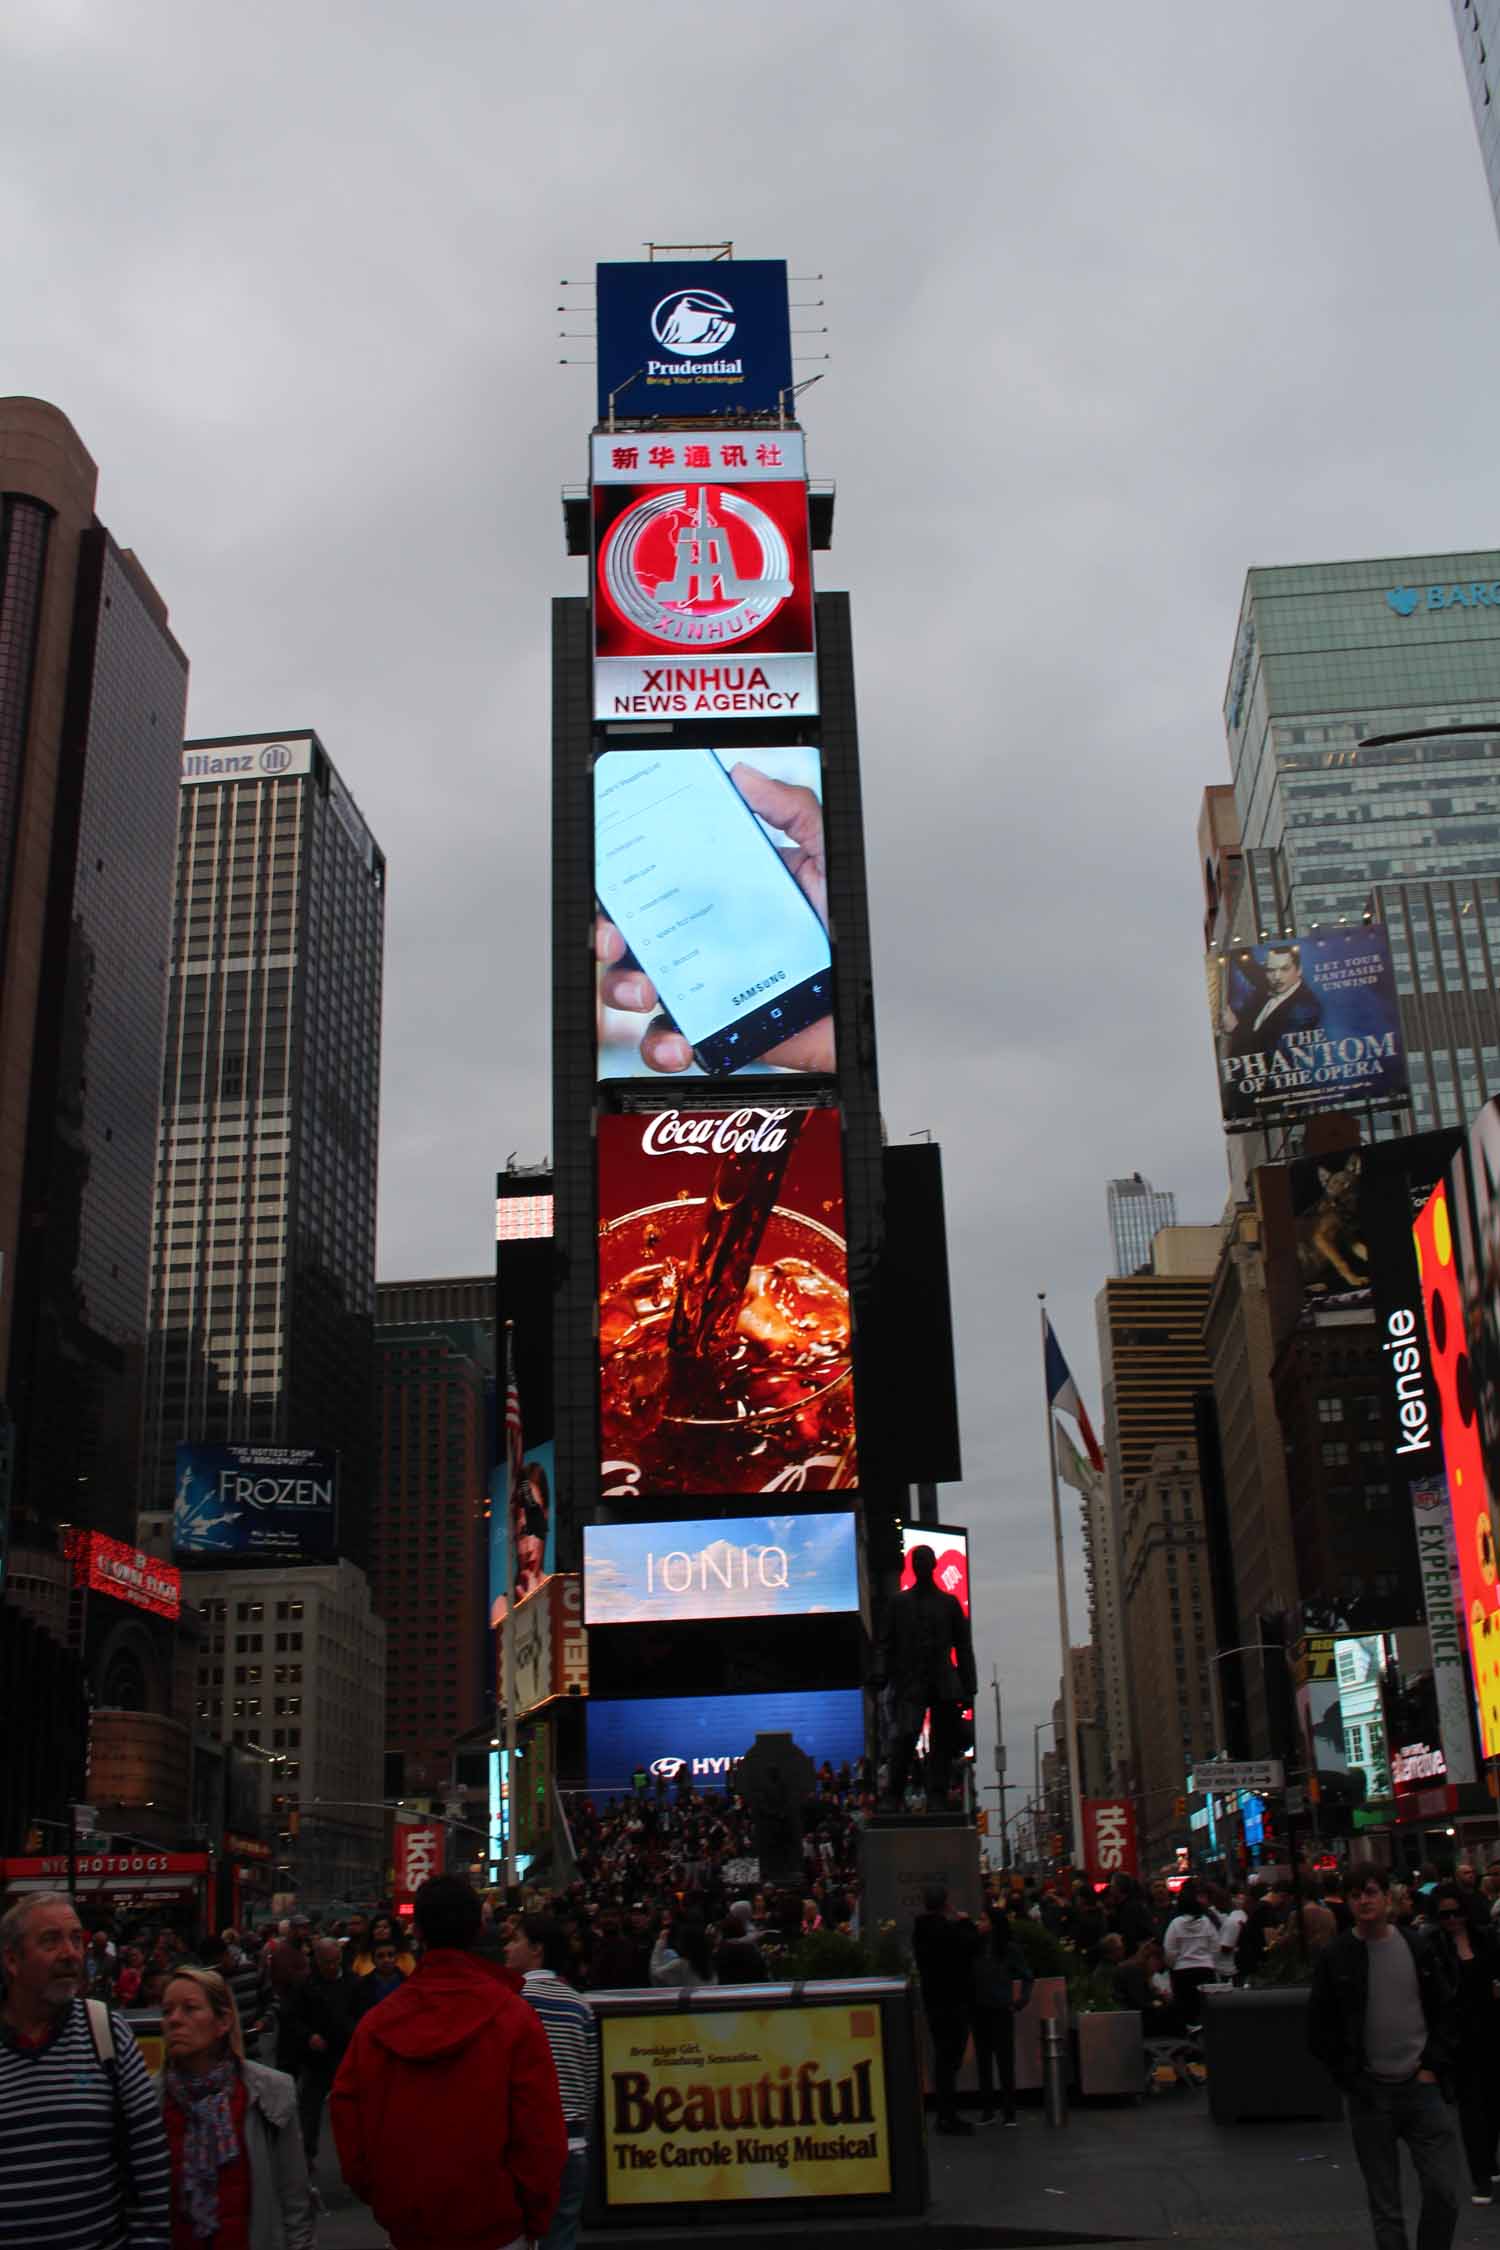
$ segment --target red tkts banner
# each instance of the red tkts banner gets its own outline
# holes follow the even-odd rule
[[[1084,1833],[1083,1861],[1088,1874],[1105,1879],[1116,1872],[1135,1876],[1139,1873],[1135,1817],[1130,1800],[1083,1799],[1082,1806]]]
[[[395,1891],[398,1898],[412,1898],[425,1881],[444,1872],[443,1828],[439,1823],[401,1823],[395,1829],[394,1848]]]
[[[598,1125],[602,1499],[649,1504],[662,1495],[791,1494],[853,1489],[857,1482],[839,1114],[833,1109],[748,1105],[742,1108],[602,1116]]]

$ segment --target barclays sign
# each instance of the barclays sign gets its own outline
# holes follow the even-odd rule
[[[1411,586],[1401,586],[1386,591],[1385,598],[1388,607],[1401,618],[1409,618],[1419,609],[1434,612],[1455,608],[1471,609],[1483,606],[1500,610],[1500,580],[1489,582],[1472,582],[1468,584],[1436,585],[1421,589]]]

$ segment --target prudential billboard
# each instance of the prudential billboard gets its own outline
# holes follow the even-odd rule
[[[782,260],[602,263],[596,268],[598,415],[602,422],[611,412],[631,422],[650,417],[703,417],[735,412],[775,413],[793,380],[786,262]]]
[[[260,1562],[290,1564],[337,1560],[337,1455],[327,1449],[239,1445],[230,1443],[186,1443],[178,1445],[172,1547],[177,1560],[207,1566]]]

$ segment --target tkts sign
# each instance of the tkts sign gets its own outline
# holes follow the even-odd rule
[[[394,1863],[395,1893],[398,1898],[412,1898],[425,1881],[444,1872],[443,1828],[437,1823],[401,1823],[396,1826],[394,1837]]]
[[[1084,1833],[1084,1865],[1091,1876],[1106,1878],[1116,1873],[1137,1875],[1138,1865],[1134,1810],[1129,1800],[1084,1799],[1082,1805]]]
[[[802,438],[796,432],[703,437],[665,431],[656,436],[593,438],[594,612],[594,713],[600,719],[805,716],[818,711],[808,511]]]

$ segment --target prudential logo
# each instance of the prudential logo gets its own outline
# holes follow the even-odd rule
[[[681,357],[698,359],[720,351],[733,339],[736,326],[733,306],[725,296],[707,289],[684,289],[673,292],[659,301],[651,316],[651,331],[659,346]]]

